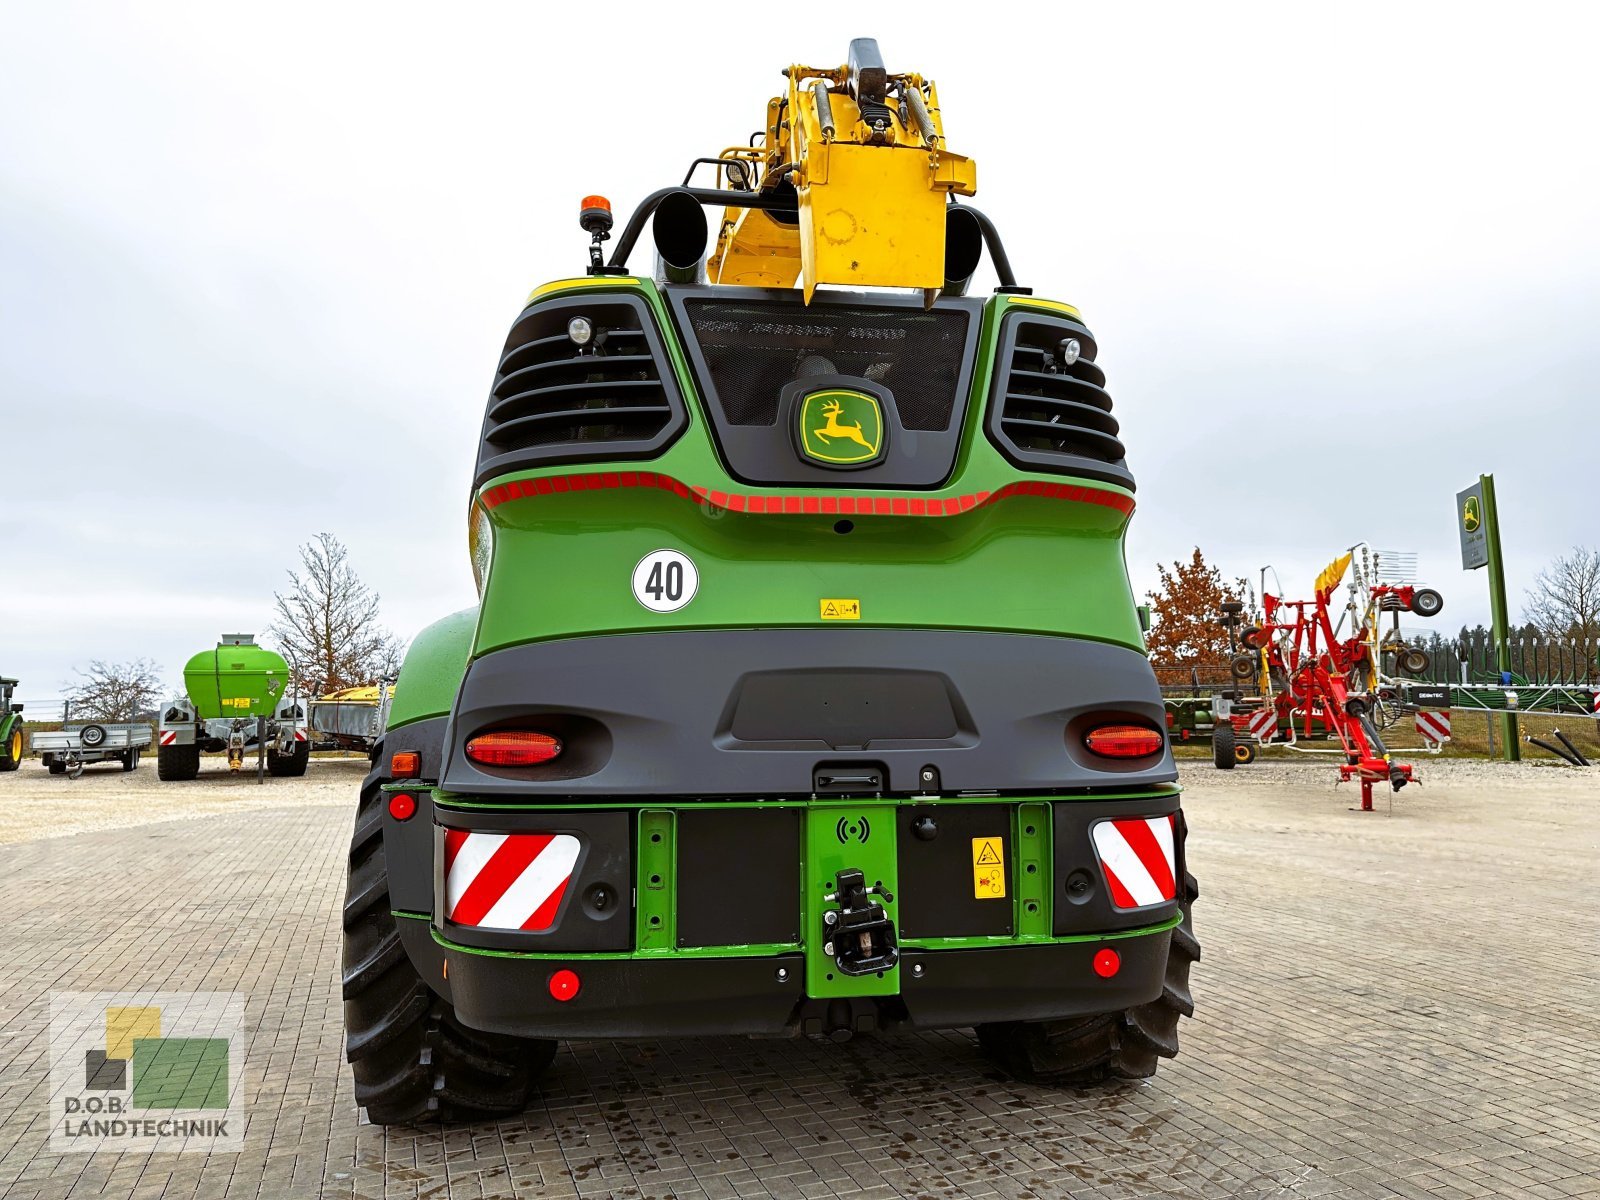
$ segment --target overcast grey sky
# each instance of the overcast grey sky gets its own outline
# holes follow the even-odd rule
[[[1458,570],[1452,496],[1484,470],[1497,473],[1514,597],[1544,560],[1594,535],[1600,259],[1596,9],[1586,5],[922,4],[812,22],[807,5],[91,5],[6,2],[0,53],[0,673],[22,677],[24,697],[50,697],[88,659],[152,656],[175,683],[182,660],[224,630],[262,630],[297,545],[324,528],[341,536],[402,635],[472,600],[463,518],[476,433],[503,334],[532,283],[582,269],[577,199],[598,190],[623,209],[756,126],[787,62],[840,62],[851,36],[877,36],[892,70],[917,69],[939,80],[949,144],[979,161],[979,205],[999,223],[1023,283],[1079,305],[1097,335],[1140,490],[1128,554],[1136,586],[1198,543],[1231,575],[1274,563],[1293,591],[1351,542],[1415,550],[1447,604],[1442,630],[1486,618],[1485,579]]]

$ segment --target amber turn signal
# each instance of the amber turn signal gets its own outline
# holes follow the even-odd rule
[[[398,779],[415,778],[420,777],[420,753],[415,751],[397,751],[392,754],[390,774],[391,778]]]
[[[476,764],[503,767],[522,767],[538,765],[556,758],[562,751],[562,742],[552,735],[531,731],[501,730],[477,735],[467,741],[465,751],[467,758]]]
[[[1084,739],[1086,747],[1094,754],[1108,758],[1129,759],[1146,757],[1160,753],[1164,743],[1164,736],[1158,730],[1144,726],[1124,724],[1115,724],[1096,727],[1088,732]]]

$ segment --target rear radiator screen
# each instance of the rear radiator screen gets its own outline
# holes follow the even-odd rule
[[[927,312],[911,308],[862,308],[765,300],[757,304],[712,300],[689,302],[687,309],[693,332],[708,369],[710,390],[729,425],[770,426],[776,423],[780,390],[802,374],[833,374],[863,377],[892,391],[901,424],[911,430],[942,431],[949,428],[962,369],[969,317],[966,312],[945,310]]]

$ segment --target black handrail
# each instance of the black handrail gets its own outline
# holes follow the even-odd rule
[[[792,196],[763,192],[748,193],[727,189],[667,187],[652,193],[641,202],[616,240],[608,265],[611,270],[623,270],[646,223],[663,200],[674,192],[683,192],[703,205],[793,211],[795,206]],[[995,225],[985,214],[969,205],[962,205],[963,210],[976,218],[1001,287],[1010,289],[1018,287],[1012,266]]]

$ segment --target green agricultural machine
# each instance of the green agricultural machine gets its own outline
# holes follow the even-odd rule
[[[0,772],[17,770],[21,764],[26,750],[24,724],[22,716],[23,706],[13,702],[13,696],[19,681],[11,678],[0,677]]]
[[[171,700],[163,713],[157,735],[158,777],[171,782],[196,779],[202,752],[227,752],[229,766],[236,771],[243,767],[247,750],[256,750],[259,771],[275,776],[303,776],[309,761],[310,744],[302,706],[289,694],[291,675],[283,656],[255,644],[252,634],[228,634],[212,649],[198,652],[183,667],[185,693]]]
[[[712,160],[721,187],[665,189],[643,200],[606,260],[610,205],[590,196],[579,221],[591,240],[589,273],[539,286],[511,326],[488,401],[466,515],[479,604],[424,629],[408,651],[355,820],[344,921],[343,990],[356,1097],[375,1123],[484,1119],[520,1110],[560,1040],[739,1034],[839,1039],[899,1030],[975,1027],[980,1045],[1018,1076],[1066,1086],[1147,1076],[1176,1051],[1196,943],[1179,790],[1122,548],[1135,494],[1093,337],[1076,309],[1019,287],[991,222],[954,199],[974,176],[944,149],[931,82],[885,71],[872,43],[860,40],[840,69],[791,68],[765,139]],[[659,256],[654,278],[627,272],[628,257],[648,225]],[[964,295],[985,246],[1001,285],[989,298]],[[719,209],[711,254],[705,206]]]

